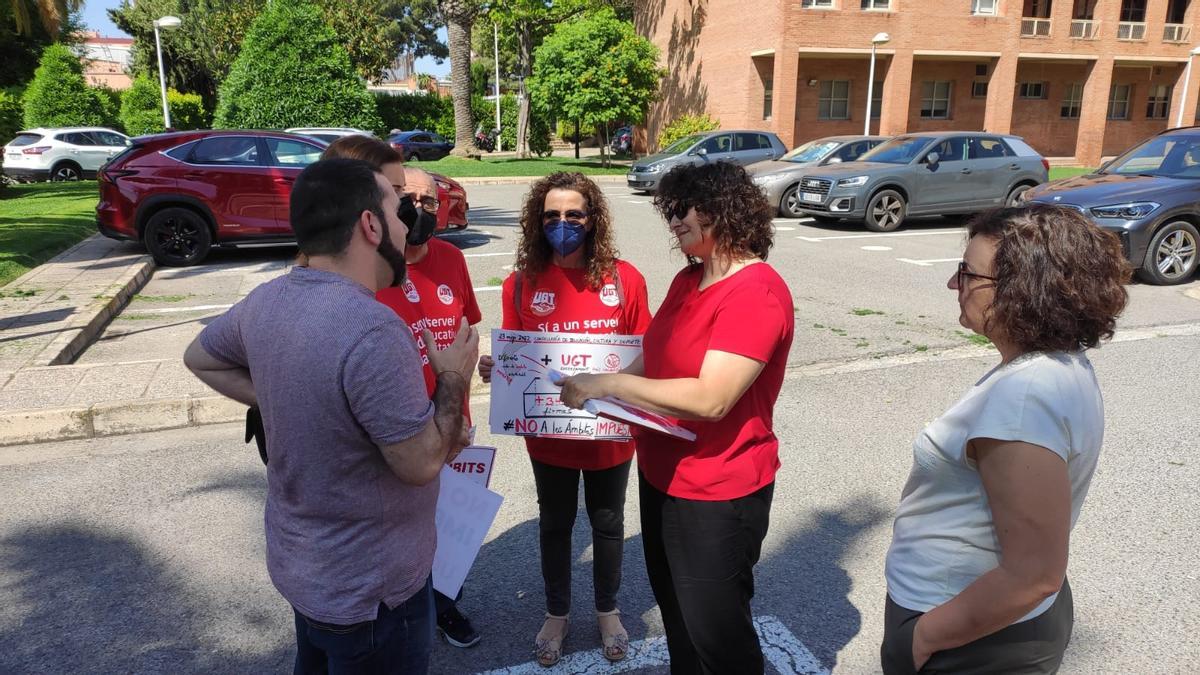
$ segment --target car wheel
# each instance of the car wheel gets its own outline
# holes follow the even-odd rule
[[[71,162],[61,162],[53,167],[50,176],[50,180],[54,182],[71,182],[80,180],[82,176],[82,171],[78,164]]]
[[[178,207],[170,207],[157,212],[150,217],[143,234],[143,240],[148,250],[159,265],[176,267],[196,264],[206,257],[212,245],[212,236],[207,224],[202,217],[190,209]]]
[[[1149,282],[1158,285],[1175,285],[1188,281],[1197,268],[1197,246],[1200,241],[1200,233],[1191,223],[1184,221],[1172,221],[1161,228],[1152,239],[1139,275]]]
[[[795,218],[801,218],[808,215],[801,211],[802,204],[800,199],[799,186],[798,184],[787,189],[781,198],[779,208],[780,215],[784,217]]]
[[[902,223],[906,214],[906,204],[903,196],[893,190],[883,190],[873,195],[868,203],[866,211],[865,224],[869,230],[877,232],[889,232],[898,228]]]
[[[1005,202],[1007,207],[1019,207],[1024,205],[1024,194],[1034,186],[1024,184],[1016,186],[1009,194]]]

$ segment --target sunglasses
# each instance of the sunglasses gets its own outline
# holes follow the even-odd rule
[[[997,280],[995,276],[990,276],[972,272],[968,270],[966,261],[959,261],[956,277],[957,285],[961,287],[965,286],[966,278],[975,278],[993,281]]]
[[[672,218],[680,220],[685,219],[692,208],[692,205],[686,202],[677,202],[668,208],[664,215],[669,222]]]
[[[550,223],[564,220],[573,224],[580,224],[589,217],[587,212],[579,210],[569,210],[562,212],[555,210],[548,210],[542,212],[542,219],[544,223]]]

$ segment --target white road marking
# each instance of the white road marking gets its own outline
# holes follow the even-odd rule
[[[628,203],[633,204],[645,204],[648,202],[644,201],[634,200],[629,200]]]
[[[575,652],[566,656],[553,668],[542,667],[534,661],[515,666],[487,671],[477,675],[550,675],[563,674],[580,675],[620,673],[633,671],[651,667],[670,665],[665,636],[641,640],[630,644],[630,655],[621,662],[609,663],[597,649]],[[830,671],[822,665],[806,646],[795,637],[786,626],[773,616],[761,616],[754,620],[766,660],[781,674],[828,675]]]
[[[793,231],[797,228],[789,226],[775,226],[774,230],[782,232]]]
[[[131,307],[126,307],[125,311],[136,314],[163,313],[176,313],[219,310],[230,309],[233,305],[231,304],[217,304],[213,305],[207,305],[180,307],[150,308]]]
[[[477,287],[473,288],[473,291],[479,293],[477,292],[500,291],[502,288],[502,286],[486,286],[484,287]]]
[[[905,258],[897,258],[897,260],[903,262],[919,266],[931,266],[935,263],[959,262],[961,258],[928,259],[921,260],[917,260]]]
[[[861,249],[867,251],[891,251],[893,247],[885,246],[867,245],[869,246],[862,246]]]
[[[514,255],[514,252],[496,252],[492,253],[470,253],[464,254],[464,257],[470,258],[473,257],[494,257],[503,256]]]
[[[947,235],[962,235],[965,230],[959,229],[953,229],[951,230],[942,230],[911,232],[866,234],[846,235],[842,235],[822,237],[813,237],[799,236],[796,238],[811,242],[819,242],[832,240],[855,239],[930,236]]]

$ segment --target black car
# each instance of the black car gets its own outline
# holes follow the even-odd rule
[[[1056,181],[1030,190],[1026,195],[1027,201],[1068,206],[1082,212],[1103,228],[1118,235],[1128,260],[1137,268],[1139,277],[1150,283],[1161,285],[1181,284],[1189,280],[1197,268],[1197,248],[1200,238],[1200,128],[1192,127],[1166,131],[1150,138],[1089,174]]]
[[[389,144],[402,154],[404,161],[420,160],[425,161],[435,161],[446,157],[456,145],[435,133],[421,130],[412,130],[391,135],[388,139]]]

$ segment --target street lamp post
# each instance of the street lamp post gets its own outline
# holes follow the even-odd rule
[[[872,38],[871,53],[867,94],[866,113],[864,123],[864,135],[870,135],[870,130],[872,106],[876,53],[877,46],[886,43],[890,41],[890,36],[884,32],[879,32]]]
[[[181,20],[177,17],[168,15],[154,21],[153,23],[155,34],[156,47],[161,93],[165,129],[171,129],[171,124],[167,96],[167,92],[161,47],[160,28],[165,29],[172,29],[177,27],[181,24]]]
[[[494,22],[494,61],[495,83],[494,89],[495,101],[495,127],[498,132],[501,125],[501,110],[499,86],[500,86],[500,76],[498,53],[498,25]],[[496,144],[497,151],[503,151],[501,137],[497,133]]]
[[[1182,127],[1184,118],[1184,110],[1187,99],[1191,68],[1195,56],[1200,55],[1200,45],[1190,50],[1187,64],[1185,68],[1184,81],[1181,95],[1181,99],[1176,121],[1175,127]]]

